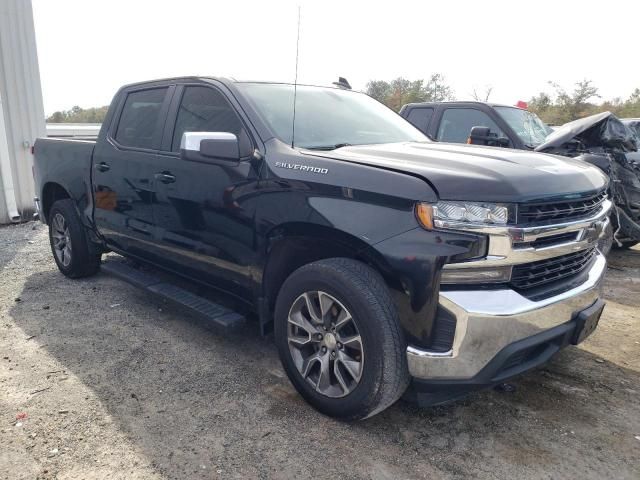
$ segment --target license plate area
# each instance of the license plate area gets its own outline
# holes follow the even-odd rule
[[[583,341],[594,332],[598,324],[606,303],[600,299],[591,306],[579,313],[576,318],[576,329],[571,343],[577,345]]]

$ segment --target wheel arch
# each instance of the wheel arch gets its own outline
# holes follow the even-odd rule
[[[42,206],[41,213],[43,217],[43,222],[48,223],[49,214],[52,206],[56,201],[64,199],[69,199],[72,197],[65,188],[60,184],[56,182],[48,182],[43,186],[42,193],[42,200],[41,198]]]
[[[382,255],[364,240],[341,230],[321,225],[303,222],[293,222],[276,227],[268,236],[267,251],[267,258],[262,274],[262,295],[270,311],[272,311],[278,294],[282,285],[288,276],[303,265],[327,258],[342,257],[360,261],[374,268],[383,278],[388,286],[398,288],[399,281],[394,277],[391,267]]]

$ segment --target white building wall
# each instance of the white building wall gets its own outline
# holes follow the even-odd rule
[[[32,174],[32,162],[31,147],[37,137],[46,136],[44,113],[36,46],[31,0],[0,0],[0,193],[0,224],[29,219],[33,211],[34,188]]]

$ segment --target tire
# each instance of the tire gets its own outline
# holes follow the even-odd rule
[[[282,364],[291,382],[304,399],[321,413],[346,421],[365,419],[379,413],[399,399],[408,386],[410,380],[406,356],[406,344],[393,301],[383,280],[377,272],[363,263],[348,258],[332,258],[307,264],[293,272],[283,284],[277,298],[275,312],[275,339]],[[306,341],[307,330],[298,328],[301,316],[311,318],[308,300],[318,296],[312,303],[317,319],[322,316],[319,301],[328,305],[326,319],[336,314],[336,327],[325,331],[323,339],[300,347],[298,341]],[[328,360],[328,381],[320,381],[325,363],[315,357],[326,359],[329,354],[335,360]],[[303,348],[315,361],[310,368],[310,360],[300,368]],[[359,367],[344,368],[346,364],[352,365],[360,358]],[[360,338],[358,356],[358,342],[351,342],[352,338]],[[346,313],[350,314],[351,320],[345,321]],[[332,349],[323,354],[322,348]],[[315,336],[309,333],[309,339]],[[353,375],[354,369],[359,375]]]
[[[49,236],[52,253],[59,270],[66,276],[72,278],[79,278],[94,275],[99,270],[101,259],[101,254],[93,253],[90,248],[85,229],[71,199],[57,200],[51,208],[48,218],[49,228]]]

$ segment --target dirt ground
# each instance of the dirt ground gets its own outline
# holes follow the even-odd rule
[[[640,249],[612,253],[605,291],[608,304],[598,330],[582,346],[565,349],[546,366],[515,381],[516,392],[484,391],[442,408],[421,409],[402,401],[369,421],[345,425],[317,413],[300,399],[285,377],[272,342],[259,337],[252,323],[244,334],[222,336],[207,329],[198,322],[103,273],[88,279],[71,281],[58,273],[50,254],[45,226],[34,223],[0,228],[0,479],[128,479],[294,478],[451,479],[466,478],[563,479],[640,479]]]

